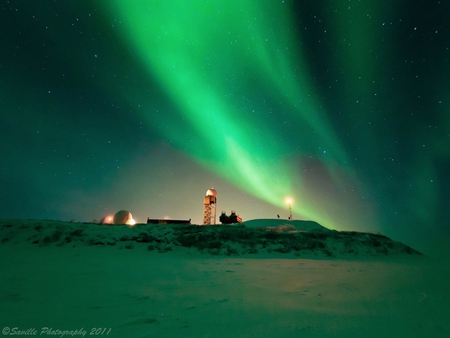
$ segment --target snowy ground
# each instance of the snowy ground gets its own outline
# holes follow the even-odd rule
[[[116,239],[141,230],[125,228],[74,224],[60,222],[8,220],[0,222],[0,270],[0,323],[4,336],[15,334],[58,337],[79,331],[79,336],[99,335],[117,337],[444,337],[450,336],[450,286],[450,266],[444,261],[414,254],[339,256],[339,246],[334,257],[328,258],[324,255],[317,255],[316,259],[306,259],[301,255],[263,250],[238,256],[212,255],[207,252],[181,246],[172,246],[170,250],[147,248],[153,244]],[[54,235],[58,227],[64,227],[71,233],[83,227],[85,235],[81,236],[78,230],[67,243],[66,236]],[[86,232],[95,234],[90,241],[86,239]],[[96,240],[102,238],[102,245]]]

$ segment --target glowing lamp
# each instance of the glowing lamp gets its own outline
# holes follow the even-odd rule
[[[293,199],[289,197],[288,197],[285,199],[285,203],[288,204],[289,210],[289,220],[292,220],[292,212],[291,208],[293,201]]]

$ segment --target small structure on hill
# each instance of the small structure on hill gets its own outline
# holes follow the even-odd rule
[[[236,213],[234,210],[232,210],[230,216],[226,215],[225,211],[222,211],[221,215],[219,219],[222,224],[229,224],[240,223],[242,222],[242,218],[238,215]]]
[[[120,210],[114,215],[113,220],[113,224],[119,224],[134,225],[135,223],[134,218],[133,220],[132,214],[128,211],[124,210]]]
[[[182,220],[164,219],[153,219],[147,218],[147,224],[191,224],[191,219],[187,220]]]

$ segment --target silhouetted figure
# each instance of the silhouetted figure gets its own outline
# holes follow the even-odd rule
[[[280,215],[278,213],[277,216],[278,220],[280,217]]]

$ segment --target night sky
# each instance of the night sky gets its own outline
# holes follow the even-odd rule
[[[192,219],[193,223],[202,223],[203,197],[209,187],[218,190],[218,212],[235,210],[244,219],[286,217],[290,214],[284,198],[292,196],[294,219],[311,219],[333,229],[379,232],[423,250],[446,245],[450,234],[450,96],[450,1],[350,0],[305,1],[213,0],[9,1],[0,2],[0,114],[2,129],[0,136],[0,217],[91,221],[123,209],[129,210],[138,223],[150,218]]]

